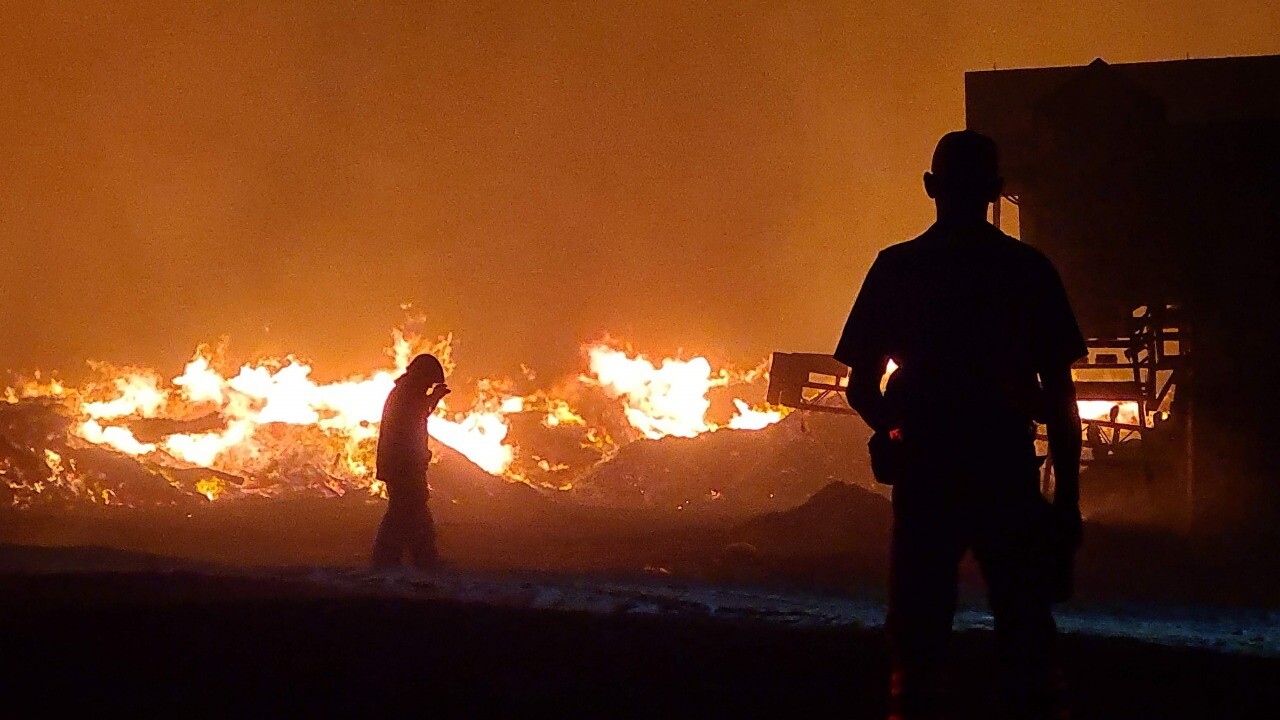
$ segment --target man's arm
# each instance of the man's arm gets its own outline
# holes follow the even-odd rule
[[[434,414],[440,403],[451,391],[446,384],[441,383],[434,386],[428,394],[426,399],[428,416]]]
[[[1075,543],[1081,540],[1081,520],[1079,506],[1079,463],[1081,451],[1081,430],[1074,383],[1071,374],[1071,364],[1088,354],[1087,345],[1077,323],[1060,276],[1046,258],[1041,257],[1038,281],[1040,289],[1038,315],[1040,332],[1036,335],[1035,348],[1036,364],[1044,393],[1046,426],[1055,479],[1054,506]]]
[[[896,301],[894,285],[882,253],[871,266],[855,301],[834,354],[835,358],[851,368],[849,383],[846,389],[846,397],[850,405],[874,431],[888,433],[895,427],[879,385],[887,367],[889,347],[888,337],[892,323],[889,313],[891,304]]]
[[[881,381],[887,367],[887,358],[881,356],[878,361],[869,359],[855,361],[851,368],[851,372],[846,392],[846,398],[851,408],[860,415],[874,432],[889,433],[897,427],[881,389]]]
[[[1055,478],[1054,505],[1066,522],[1069,531],[1074,534],[1074,542],[1079,543],[1081,534],[1081,523],[1079,503],[1079,468],[1082,444],[1080,421],[1075,389],[1069,364],[1041,370],[1040,374],[1046,402],[1046,413],[1045,417],[1050,454]]]

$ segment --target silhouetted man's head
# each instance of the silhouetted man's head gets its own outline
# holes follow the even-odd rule
[[[443,368],[440,362],[435,356],[428,354],[420,354],[413,358],[406,369],[403,378],[408,381],[424,387],[444,382],[445,378]]]
[[[939,219],[966,219],[985,218],[987,206],[997,200],[1001,192],[1003,181],[999,174],[997,151],[994,141],[985,135],[969,130],[947,133],[940,140],[933,155],[930,171],[925,173],[924,182],[927,194],[937,203]]]

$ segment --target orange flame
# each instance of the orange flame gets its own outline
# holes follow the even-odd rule
[[[382,407],[397,378],[415,354],[432,351],[452,373],[451,336],[432,343],[397,330],[387,351],[393,366],[329,383],[315,381],[311,365],[295,357],[257,360],[224,374],[210,349],[202,345],[178,375],[168,380],[153,370],[94,365],[107,381],[76,388],[38,379],[4,391],[4,400],[14,403],[31,398],[51,398],[67,404],[75,417],[70,432],[78,439],[163,466],[204,467],[246,478],[269,466],[273,456],[298,450],[272,428],[294,427],[320,433],[337,458],[324,470],[380,496],[384,491],[373,477],[372,454]],[[580,387],[594,389],[617,401],[626,420],[640,438],[689,437],[719,429],[758,430],[781,420],[788,410],[750,404],[733,397],[735,413],[723,426],[708,420],[711,389],[754,382],[764,376],[763,366],[746,372],[713,368],[706,358],[649,360],[602,343],[587,347],[589,371],[576,379]],[[606,430],[589,422],[566,397],[552,397],[543,391],[521,396],[507,380],[479,380],[473,406],[462,411],[442,402],[428,429],[432,438],[457,451],[490,474],[526,481],[522,466],[548,473],[565,471],[569,466],[532,454],[521,464],[519,447],[511,440],[511,415],[536,412],[547,429],[580,427],[581,444],[604,453],[617,446]],[[212,501],[228,494],[229,484],[215,475],[195,482],[195,491]],[[133,423],[142,419],[174,421],[176,431],[136,436]],[[49,460],[58,482],[67,483],[65,469]],[[181,432],[181,423],[199,420],[200,432]],[[552,487],[569,488],[573,483],[558,479]]]

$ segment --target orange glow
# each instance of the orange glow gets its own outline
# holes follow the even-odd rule
[[[622,401],[628,422],[646,438],[656,439],[668,436],[691,437],[719,428],[706,418],[711,405],[707,393],[713,388],[752,381],[761,375],[759,370],[737,372],[727,369],[713,371],[707,358],[695,357],[689,360],[666,358],[656,365],[642,355],[630,356],[623,351],[606,345],[595,345],[588,350],[592,375],[580,378],[585,382],[601,387],[607,394]],[[756,411],[740,400],[734,400],[738,411],[726,427],[733,429],[760,429],[780,420],[787,411],[779,408]]]
[[[1115,421],[1122,424],[1137,425],[1139,420],[1139,405],[1135,402],[1094,401],[1078,401],[1079,414],[1082,420],[1109,420],[1113,408],[1119,408]]]
[[[281,473],[282,458],[309,451],[311,465],[340,481],[367,488],[371,495],[385,495],[383,485],[374,479],[373,454],[382,407],[396,380],[414,354],[432,352],[452,374],[451,336],[433,342],[395,330],[388,352],[391,366],[332,382],[316,381],[311,364],[296,357],[263,358],[227,371],[219,367],[210,348],[201,346],[177,376],[167,380],[155,370],[94,365],[106,380],[69,388],[55,382],[36,380],[5,389],[4,400],[14,403],[35,397],[63,403],[72,419],[69,431],[76,441],[96,445],[164,467],[204,467],[242,478]],[[427,430],[433,439],[461,454],[489,474],[525,482],[529,473],[557,474],[571,468],[531,452],[525,460],[511,434],[513,416],[532,412],[544,428],[579,434],[581,446],[605,455],[619,447],[601,420],[589,420],[570,400],[586,392],[604,393],[639,439],[692,436],[717,430],[757,430],[777,422],[789,411],[731,398],[734,412],[723,424],[709,420],[711,390],[752,385],[764,378],[763,366],[748,370],[714,369],[706,358],[650,360],[601,343],[586,347],[589,369],[566,388],[566,397],[554,397],[541,390],[521,395],[509,379],[481,379],[471,391],[471,406],[454,405],[456,394],[441,403]],[[211,501],[226,497],[235,487],[216,475],[195,481],[194,491]],[[67,483],[72,474],[50,450],[51,483]],[[165,432],[153,431],[139,438],[134,422],[166,422]],[[558,479],[550,487],[569,489],[573,483]]]

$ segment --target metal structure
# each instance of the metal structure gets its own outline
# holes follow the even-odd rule
[[[774,352],[771,359],[767,400],[769,404],[804,410],[844,414],[855,413],[845,402],[844,393],[848,382],[849,368],[829,355],[810,353],[794,353]]]
[[[1169,307],[1153,310],[1144,306],[1134,313],[1125,336],[1087,338],[1088,356],[1073,366],[1078,401],[1084,402],[1104,402],[1112,404],[1111,415],[1105,418],[1089,417],[1082,419],[1087,447],[1096,452],[1130,437],[1137,438],[1170,416],[1175,388],[1180,376],[1179,368],[1183,359],[1181,338],[1177,323],[1177,308]],[[1125,404],[1134,410],[1121,419]]]
[[[1093,458],[1109,455],[1118,443],[1138,439],[1171,416],[1176,387],[1182,371],[1182,337],[1177,327],[1178,311],[1176,307],[1144,308],[1133,313],[1126,335],[1088,338],[1089,355],[1073,366],[1078,398],[1081,402],[1105,402],[1113,405],[1109,416],[1082,418],[1082,431],[1085,444]],[[850,369],[827,354],[774,352],[771,362],[767,400],[770,404],[810,411],[845,414],[855,414],[844,399]],[[1143,454],[1144,471],[1150,474],[1150,466]]]
[[[1045,253],[1059,270],[1089,345],[1089,357],[1075,368],[1080,400],[1121,404],[1120,411],[1086,420],[1083,431],[1091,456],[1108,456],[1127,438],[1159,439],[1161,493],[1184,493],[1188,518],[1196,522],[1280,528],[1280,467],[1269,449],[1280,432],[1280,415],[1274,408],[1280,385],[1274,366],[1280,351],[1280,153],[1280,55],[1117,64],[1097,60],[1085,66],[982,71],[965,74],[966,125],[995,139],[1000,149],[1005,196],[993,207],[993,219]],[[775,353],[769,401],[820,412],[850,412],[842,399],[846,370],[826,354]]]
[[[1168,420],[1158,428],[1162,468],[1156,479],[1165,493],[1185,492],[1188,517],[1260,526],[1280,515],[1280,478],[1269,448],[1280,427],[1273,403],[1280,394],[1280,376],[1271,369],[1280,344],[1280,184],[1280,55],[1123,64],[1095,61],[1085,66],[970,72],[965,75],[966,125],[997,140],[1007,193],[993,213],[996,222],[1013,220],[1020,239],[1044,251],[1058,267],[1090,346],[1090,361],[1077,368],[1080,399],[1137,403],[1136,423],[1107,418],[1091,421],[1085,432],[1092,451],[1108,452],[1111,441],[1150,434],[1149,421]],[[1143,305],[1154,309],[1135,317],[1130,310]]]

